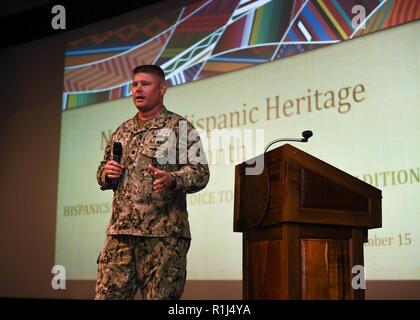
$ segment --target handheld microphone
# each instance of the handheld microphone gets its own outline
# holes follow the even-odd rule
[[[122,144],[119,142],[114,142],[113,147],[113,160],[119,163],[120,163],[122,156]],[[113,191],[116,191],[120,179],[112,179],[111,182],[112,188],[113,186]]]
[[[303,138],[281,138],[274,140],[268,144],[265,148],[264,153],[266,153],[270,146],[278,142],[284,141],[301,142],[308,142],[308,139],[313,136],[313,132],[309,130],[305,130],[307,131],[303,131],[302,134]]]

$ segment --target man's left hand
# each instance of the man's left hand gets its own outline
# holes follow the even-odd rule
[[[173,187],[173,177],[169,172],[161,170],[149,164],[148,168],[152,175],[156,178],[153,184],[153,188],[155,192],[160,193],[164,191],[169,190]]]

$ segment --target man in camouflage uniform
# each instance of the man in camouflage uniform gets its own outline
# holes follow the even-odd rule
[[[107,231],[107,236],[104,247],[98,258],[98,270],[95,299],[132,299],[139,288],[144,299],[179,299],[182,295],[186,279],[186,257],[191,239],[185,194],[199,191],[207,185],[209,178],[209,170],[200,139],[193,126],[182,117],[167,110],[163,104],[163,97],[166,91],[164,74],[161,68],[155,65],[144,65],[134,68],[132,94],[134,103],[138,111],[134,117],[125,122],[113,133],[105,150],[104,160],[100,163],[97,173],[97,180],[102,190],[115,189],[112,210],[112,215]],[[123,151],[120,163],[113,160],[112,150],[115,142],[121,142]],[[161,161],[170,154],[177,156],[168,158],[176,161]]]

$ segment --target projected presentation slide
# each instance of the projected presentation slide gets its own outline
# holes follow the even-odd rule
[[[261,153],[266,144],[279,137],[299,138],[303,130],[312,130],[314,135],[307,144],[289,143],[300,149],[382,190],[382,228],[369,230],[365,251],[366,280],[420,279],[420,223],[418,217],[420,210],[419,186],[420,182],[419,148],[420,130],[418,124],[420,113],[418,106],[420,82],[420,21],[415,21],[400,26],[328,45],[297,52],[260,63],[251,63],[246,53],[230,61],[223,54],[192,66],[192,51],[186,66],[174,73],[172,66],[184,58],[178,56],[176,61],[162,55],[155,62],[163,66],[170,86],[163,101],[168,109],[185,117],[200,131],[205,144],[211,175],[209,185],[202,191],[187,197],[192,239],[187,268],[189,280],[242,280],[242,234],[233,232],[234,166]],[[123,121],[133,117],[137,111],[130,96],[130,70],[127,66],[127,79],[114,87],[97,83],[100,88],[96,93],[82,86],[79,92],[69,90],[64,93],[61,129],[55,263],[65,266],[68,279],[96,279],[96,261],[105,241],[105,231],[111,215],[113,191],[100,191],[96,178],[96,172],[109,137]],[[255,1],[262,6],[238,12],[240,5],[223,8],[231,13],[222,31],[231,30],[243,19],[243,27],[252,30],[254,18],[267,12],[269,5],[288,12],[289,17],[298,17],[325,10],[302,1],[300,7],[293,6],[300,1],[291,1],[291,8],[284,8],[276,1]],[[251,135],[251,143],[240,134],[227,145],[211,143],[212,133],[218,130],[230,134],[234,130]],[[167,23],[186,23],[188,15],[200,13],[197,7],[180,9],[178,19],[170,22],[172,15],[167,14]],[[285,24],[275,37],[298,35],[299,26]],[[387,2],[377,1],[378,5],[371,8],[371,18],[389,6]],[[281,52],[278,44],[272,48],[270,57]],[[223,37],[213,44],[212,50],[225,43]],[[65,81],[69,87],[76,76],[68,75]],[[364,29],[352,29],[347,34],[361,33]],[[283,50],[299,50],[298,44]],[[65,72],[74,72],[78,68],[70,67]],[[241,58],[245,67],[237,67]],[[189,78],[189,69],[197,72]],[[168,52],[172,39],[165,44]],[[159,35],[170,33],[172,28]],[[73,55],[69,61],[76,61]]]

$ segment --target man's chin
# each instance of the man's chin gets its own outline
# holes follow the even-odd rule
[[[138,111],[144,111],[148,109],[146,105],[137,103],[135,105]]]

